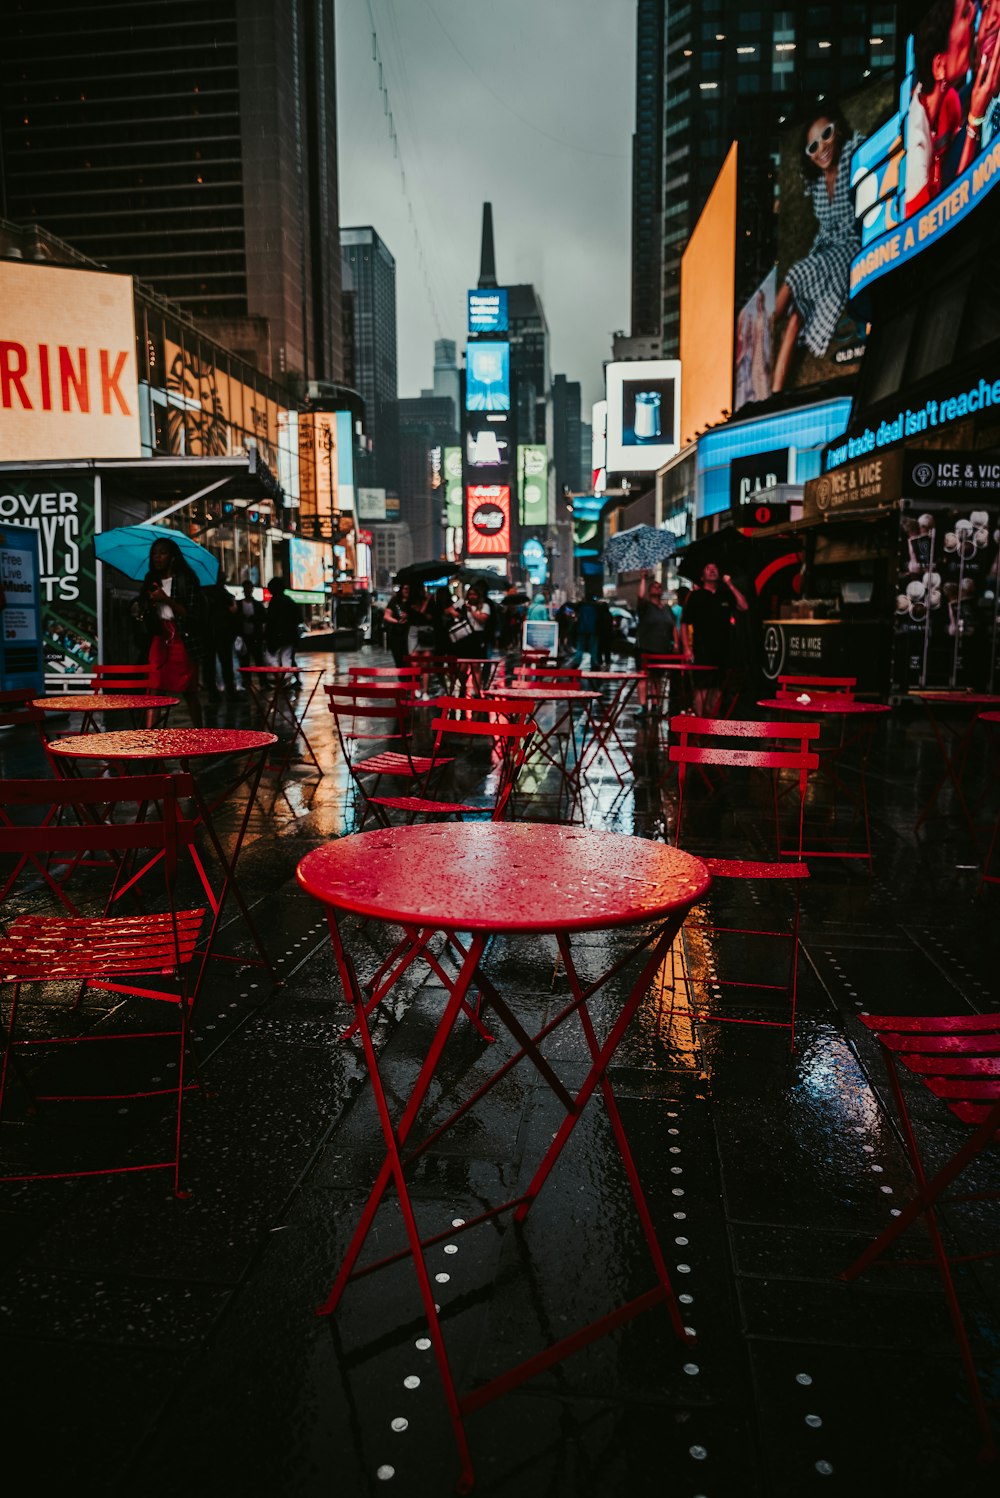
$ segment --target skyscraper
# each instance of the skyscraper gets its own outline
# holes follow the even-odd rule
[[[73,7],[58,0],[6,0],[0,11],[0,53],[4,60],[4,86],[0,111],[0,214],[19,222],[39,224],[110,269],[133,274],[182,306],[211,333],[276,378],[342,380],[333,0],[148,0],[140,7],[114,0]]]
[[[344,228],[339,232],[343,264],[349,270],[352,284],[353,356],[354,385],[366,403],[365,433],[371,444],[369,452],[360,458],[360,483],[397,490],[399,482],[398,453],[398,393],[395,259],[372,226]]]
[[[579,381],[569,381],[564,374],[555,374],[552,385],[553,431],[552,447],[555,473],[556,492],[560,495],[564,488],[574,492],[582,491],[581,451],[581,386]]]
[[[837,99],[894,66],[896,6],[867,0],[837,6],[782,0],[747,10],[735,0],[637,0],[637,93],[633,164],[633,333],[652,333],[649,288],[653,276],[662,276],[660,329],[664,357],[677,357],[679,347],[681,255],[733,139],[740,140],[741,191],[755,210],[755,259],[765,256],[771,227],[778,131],[820,101]],[[662,133],[657,150],[652,114],[657,105],[656,67],[662,75]],[[658,253],[649,241],[657,210],[662,218]]]

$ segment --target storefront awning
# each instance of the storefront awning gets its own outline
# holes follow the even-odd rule
[[[160,457],[141,459],[29,462],[0,464],[0,474],[85,473],[102,479],[102,487],[148,503],[159,519],[209,494],[218,499],[272,500],[280,507],[284,497],[283,490],[259,453],[252,452],[224,457]]]

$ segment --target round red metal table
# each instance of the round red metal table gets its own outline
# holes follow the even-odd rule
[[[325,773],[314,751],[304,727],[304,722],[324,673],[323,667],[280,666],[276,667],[251,665],[238,668],[246,683],[262,729],[277,734],[281,721],[291,726],[291,730],[282,759],[277,764],[278,777],[276,793],[289,766],[297,743],[301,737],[307,759],[311,761],[321,778]],[[310,675],[316,678],[304,700],[295,701],[291,692],[292,684]]]
[[[547,725],[535,714],[538,730],[537,747],[546,760],[557,770],[560,780],[559,809],[562,804],[562,792],[565,787],[568,796],[567,815],[572,816],[574,807],[581,801],[582,791],[583,749],[589,731],[594,732],[593,706],[602,699],[600,692],[540,683],[504,687],[503,696],[533,702],[538,706],[550,703],[562,707],[555,714],[551,723]],[[580,744],[577,743],[577,721],[574,717],[574,707],[584,707]]]
[[[960,812],[974,844],[978,847],[978,838],[975,820],[969,807],[963,787],[963,776],[980,710],[1000,708],[1000,696],[965,690],[914,689],[908,694],[924,706],[943,765],[943,770],[914,825],[915,833],[934,810],[945,784],[951,782]],[[956,727],[941,713],[951,709],[972,711],[961,727]],[[950,753],[946,733],[956,742]]]
[[[164,728],[83,734],[56,739],[48,746],[52,757],[77,770],[87,761],[106,761],[111,767],[130,766],[136,762],[177,761],[183,778],[178,788],[194,802],[194,817],[178,826],[214,915],[192,996],[197,997],[209,958],[216,955],[213,950],[226,899],[231,889],[260,956],[260,963],[274,976],[274,969],[236,880],[236,867],[268,753],[277,740],[273,733],[254,730],[190,728]],[[249,792],[232,852],[226,856],[213,821],[213,812],[246,783]],[[212,802],[208,802],[191,764],[231,757],[242,761],[237,775]],[[197,827],[203,827],[222,870],[222,885],[216,894],[195,841]],[[150,864],[134,874],[117,892],[119,898],[143,876]]]
[[[312,852],[298,864],[300,886],[325,906],[340,982],[359,1029],[387,1152],[321,1315],[333,1313],[349,1283],[401,1258],[412,1257],[462,1466],[458,1490],[468,1492],[475,1476],[464,1425],[466,1416],[644,1311],[666,1304],[677,1337],[687,1337],[607,1073],[615,1051],[690,907],[709,888],[709,875],[702,862],[665,844],[616,834],[536,823],[404,825],[342,838]],[[594,1091],[600,1090],[653,1267],[656,1281],[650,1289],[464,1396],[454,1385],[424,1253],[432,1240],[422,1240],[411,1203],[405,1170],[467,1113],[511,1068],[529,1058],[566,1113],[521,1194],[447,1230],[450,1237],[512,1209],[515,1222],[524,1221]],[[399,1099],[393,1116],[369,1025],[373,1010],[393,983],[381,984],[368,1000],[338,922],[344,913],[402,925],[408,948],[395,964],[397,978],[418,958],[427,961],[447,990],[447,1001],[408,1099]],[[482,965],[490,936],[554,936],[570,984],[571,1000],[533,1035],[527,1032],[526,1000],[506,1000]],[[472,1092],[463,1094],[464,1063],[451,1073],[444,1062],[448,1039],[460,1015],[473,1015],[466,998],[474,982],[491,1012],[515,1040],[518,1051]],[[357,1264],[390,1181],[395,1185],[409,1248],[376,1263]],[[602,976],[586,981],[578,973],[570,941],[572,933],[638,927],[624,956],[615,945]],[[562,1081],[539,1044],[574,1016],[581,1025],[590,1059],[588,1074]],[[449,1119],[416,1145],[408,1139],[435,1076],[442,1089],[464,1098]],[[604,986],[630,963],[639,970],[624,996],[608,994]],[[604,1038],[600,1039],[589,1006],[598,994]],[[435,935],[445,938],[440,954],[428,946]]]
[[[648,679],[644,671],[591,671],[580,672],[582,681],[611,685],[612,689],[609,698],[601,697],[593,712],[593,739],[583,747],[582,773],[585,777],[587,769],[604,754],[620,786],[626,784],[611,753],[611,742],[615,743],[623,757],[628,771],[632,773],[633,767],[629,754],[617,731],[619,722],[639,683]]]
[[[78,693],[74,694],[52,694],[33,699],[31,705],[45,713],[78,713],[83,715],[80,733],[94,732],[96,714],[101,713],[126,712],[134,714],[145,712],[160,712],[164,714],[178,703],[179,697],[164,695],[113,693]]]

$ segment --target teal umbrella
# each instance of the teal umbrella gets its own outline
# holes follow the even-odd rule
[[[150,549],[156,540],[168,540],[176,544],[201,585],[210,586],[218,580],[220,562],[212,553],[182,532],[161,526],[143,524],[113,528],[95,535],[95,552],[99,560],[115,568],[133,581],[142,582],[148,573]]]

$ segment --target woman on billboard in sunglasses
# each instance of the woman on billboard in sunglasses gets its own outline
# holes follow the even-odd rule
[[[818,229],[809,253],[789,268],[775,300],[775,328],[787,317],[774,365],[772,391],[783,390],[796,344],[803,343],[818,359],[824,356],[848,299],[850,264],[861,246],[850,187],[850,157],[862,138],[853,133],[838,106],[829,101],[802,131],[802,167],[806,197],[810,198]]]

